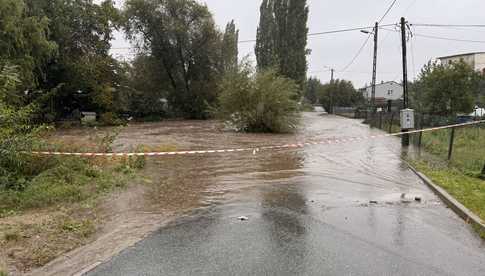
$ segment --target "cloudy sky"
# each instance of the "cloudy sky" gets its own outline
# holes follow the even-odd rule
[[[373,44],[372,39],[347,70],[342,71],[352,60],[368,36],[358,31],[310,37],[308,47],[312,52],[309,58],[309,75],[316,76],[326,83],[330,78],[329,68],[335,68],[337,77],[353,81],[355,86],[359,87],[371,82]],[[409,74],[412,79],[427,61],[439,56],[478,51],[485,51],[485,28],[443,27],[420,27],[416,26],[411,29],[416,35],[408,42],[409,62]],[[402,15],[411,23],[420,24],[485,24],[485,1],[481,0],[397,0],[396,4],[381,24],[397,23]],[[309,25],[310,33],[349,28],[372,26],[386,11],[392,0],[308,0],[310,10]],[[198,0],[207,5],[212,12],[218,25],[222,28],[233,18],[240,30],[240,40],[254,40],[259,20],[259,6],[263,0]],[[400,34],[396,32],[380,30],[378,68],[378,81],[402,80]],[[251,55],[254,61],[254,43],[240,43],[240,56]],[[130,46],[119,33],[117,40],[113,42],[114,47]],[[428,38],[422,35],[465,40],[471,40],[476,42],[453,41]],[[129,57],[129,49],[112,50],[114,54]],[[121,6],[123,0],[117,0]]]

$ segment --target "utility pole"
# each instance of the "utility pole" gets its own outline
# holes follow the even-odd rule
[[[371,105],[373,115],[375,114],[376,110],[375,100],[376,86],[377,63],[378,47],[378,33],[379,23],[377,22],[375,23],[374,34],[374,48],[373,67],[372,84]]]
[[[406,33],[406,23],[407,23],[404,17],[402,17],[401,19],[401,23],[402,45],[402,49],[403,71],[403,88],[404,94],[403,98],[404,102],[404,106],[403,108],[404,110],[408,109],[408,90],[407,69],[407,49],[406,44],[407,40]],[[404,134],[402,137],[402,145],[405,146],[409,146],[410,140],[409,134]],[[408,129],[402,129],[403,133],[404,132],[408,131]]]
[[[335,113],[334,112],[334,97],[332,92],[330,89],[330,100],[331,104],[330,108],[331,110],[327,111],[331,114]],[[333,84],[334,82],[334,74],[335,70],[332,68],[330,69],[331,73],[331,77],[330,84]]]

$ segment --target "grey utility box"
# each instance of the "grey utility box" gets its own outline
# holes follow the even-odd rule
[[[416,128],[415,127],[415,117],[414,110],[412,109],[405,109],[401,110],[401,117],[400,115],[401,122],[401,129],[407,130]]]

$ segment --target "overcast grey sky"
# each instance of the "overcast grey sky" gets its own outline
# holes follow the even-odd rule
[[[336,78],[343,78],[353,81],[356,88],[371,82],[373,43],[371,39],[360,56],[356,60],[345,72],[339,72],[350,62],[364,42],[366,35],[358,31],[326,35],[309,38],[308,48],[313,51],[308,58],[309,64],[309,75],[315,76],[326,82],[331,78],[327,68],[331,67],[336,69]],[[401,16],[405,16],[410,23],[463,24],[485,24],[485,0],[397,0],[396,5],[384,20],[383,24],[399,22]],[[309,25],[310,33],[353,27],[372,26],[385,12],[393,0],[307,0],[310,7]],[[213,14],[218,25],[222,29],[229,20],[234,19],[240,31],[240,40],[254,40],[259,20],[259,6],[263,0],[199,0],[199,2],[206,3]],[[409,75],[411,79],[418,73],[423,64],[435,57],[459,53],[479,51],[485,51],[485,43],[460,42],[432,39],[419,36],[415,36],[408,44],[409,60]],[[396,32],[390,32],[380,29],[378,68],[378,81],[402,80],[400,34]],[[446,28],[416,27],[412,30],[417,34],[469,40],[485,41],[485,28]],[[240,57],[251,55],[254,61],[254,43],[240,44]],[[118,39],[113,42],[114,47],[129,46],[122,35],[117,35]],[[115,50],[115,54],[126,54],[128,50]],[[120,3],[124,0],[116,0]]]

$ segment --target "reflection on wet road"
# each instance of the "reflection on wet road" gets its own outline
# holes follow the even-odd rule
[[[400,159],[401,150],[399,140],[393,137],[338,145],[323,145],[300,149],[264,152],[253,155],[248,153],[192,157],[174,157],[158,160],[150,167],[161,172],[161,183],[180,183],[180,197],[188,197],[202,205],[189,215],[177,220],[93,271],[88,275],[289,275],[485,275],[485,246],[466,224],[442,204],[406,166]],[[265,145],[333,138],[341,138],[372,135],[376,132],[354,120],[308,113],[303,116],[304,125],[299,134],[274,136],[234,134],[216,131],[211,123],[203,122],[189,128],[195,131],[176,134],[165,126],[154,137],[176,141],[183,148],[221,148],[256,144]],[[402,201],[402,194],[421,196],[423,201]],[[238,220],[238,216],[248,216],[247,222]],[[155,127],[144,131],[147,137]],[[158,200],[177,200],[160,196]]]

